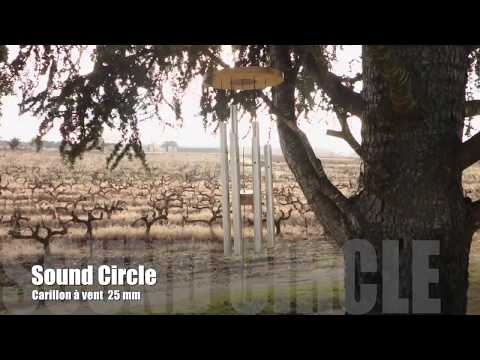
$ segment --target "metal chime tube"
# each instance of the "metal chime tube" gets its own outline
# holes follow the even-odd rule
[[[220,156],[221,166],[221,170],[220,177],[221,175],[222,197],[222,217],[224,236],[224,256],[230,256],[232,251],[231,236],[230,202],[229,195],[229,166],[228,159],[227,136],[227,126],[226,122],[221,121],[219,125],[220,135],[220,145],[221,151]]]
[[[239,152],[238,127],[237,109],[236,105],[231,105],[230,109],[231,111],[231,120],[230,143],[230,164],[232,184],[232,201],[233,223],[234,245],[234,249],[235,255],[238,255],[244,258],[244,246],[242,234],[242,221],[241,212],[240,189],[240,175]]]
[[[259,130],[259,123],[255,120],[252,125],[253,130],[252,145],[252,166],[253,188],[254,223],[254,234],[255,252],[259,253],[262,249],[262,206],[261,183],[261,176],[260,153]]]
[[[267,240],[269,245],[274,245],[274,229],[273,206],[273,186],[272,163],[272,157],[271,144],[264,145],[265,172],[266,186],[266,199],[267,221]]]

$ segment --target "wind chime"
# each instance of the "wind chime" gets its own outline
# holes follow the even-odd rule
[[[242,203],[253,203],[254,215],[254,235],[255,251],[258,253],[262,251],[262,208],[260,146],[259,135],[259,124],[256,118],[252,121],[252,169],[253,193],[242,192],[240,180],[239,145],[238,120],[238,106],[233,104],[230,107],[230,123],[229,144],[227,144],[227,124],[223,121],[219,124],[221,156],[222,205],[223,211],[222,215],[224,236],[224,254],[229,257],[232,253],[229,182],[231,176],[232,186],[233,243],[234,254],[244,259],[246,247],[242,231],[243,227],[241,209]],[[249,67],[233,68],[212,71],[208,73],[204,81],[207,85],[217,89],[236,91],[252,91],[259,90],[280,85],[283,81],[283,73],[273,68],[250,66]],[[267,226],[268,242],[273,245],[274,239],[272,169],[272,163],[271,144],[265,144],[264,150]]]

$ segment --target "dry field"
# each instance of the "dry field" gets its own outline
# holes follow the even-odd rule
[[[245,313],[258,312],[259,307],[268,313],[342,313],[343,266],[340,252],[324,238],[321,227],[316,221],[285,163],[279,158],[274,164],[275,223],[277,232],[275,245],[258,255],[249,250],[244,274],[237,258],[223,257],[223,238],[221,226],[221,195],[218,176],[218,155],[195,153],[148,154],[151,173],[147,173],[137,162],[124,161],[115,171],[105,171],[105,154],[97,153],[88,154],[73,169],[63,165],[56,153],[8,152],[0,153],[0,257],[2,261],[0,275],[3,303],[0,312],[14,313],[24,309],[28,313],[190,313]],[[26,291],[31,280],[29,266],[43,262],[55,266],[73,267],[82,264],[125,264],[131,266],[148,263],[159,270],[158,286],[143,290],[148,292],[140,303],[106,304],[81,304],[32,306]],[[359,162],[352,159],[325,159],[326,170],[333,182],[346,194],[355,193]],[[469,313],[480,313],[480,247],[475,240],[472,247],[471,283]],[[480,198],[480,170],[473,166],[464,176],[466,192],[473,198]],[[244,235],[249,245],[253,245],[252,209],[244,207]],[[247,161],[243,167],[245,188],[251,189],[250,165]],[[260,306],[262,298],[268,299],[268,305]]]

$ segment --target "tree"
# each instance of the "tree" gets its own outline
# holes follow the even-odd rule
[[[296,122],[294,90],[299,74],[298,63],[292,61],[289,47],[276,47],[272,49],[275,66],[285,72],[286,82],[273,91],[275,112],[285,120],[277,122],[282,149],[288,163],[313,210],[329,234],[341,245],[353,238],[367,239],[374,248],[379,259],[378,265],[382,265],[382,248],[385,240],[391,239],[400,240],[400,296],[412,300],[412,244],[414,240],[440,240],[440,254],[437,260],[440,275],[439,284],[433,295],[440,298],[443,313],[465,313],[467,304],[468,276],[468,256],[475,222],[472,216],[473,205],[464,199],[461,180],[465,165],[462,161],[462,154],[473,139],[462,145],[462,139],[465,111],[465,92],[472,48],[457,46],[412,46],[408,47],[364,46],[362,50],[363,90],[359,95],[344,85],[340,79],[324,68],[321,58],[310,52],[303,56],[305,66],[310,69],[316,82],[329,96],[342,124],[341,136],[358,152],[364,162],[363,190],[351,198],[347,198],[334,187],[325,174],[320,160],[316,159],[306,138],[298,129]],[[362,143],[358,145],[351,135],[345,120],[349,113],[362,118]],[[382,298],[380,289],[373,312],[381,312]],[[381,272],[369,280],[376,282],[381,290]]]
[[[9,233],[13,238],[18,239],[31,239],[35,240],[43,245],[44,252],[44,256],[47,257],[51,255],[50,249],[50,245],[51,241],[54,236],[62,235],[66,235],[68,231],[67,224],[61,221],[58,221],[60,225],[61,229],[54,229],[53,227],[49,226],[42,220],[42,221],[33,225],[31,224],[26,225],[24,229],[15,224],[14,228],[9,231]],[[28,232],[21,232],[25,230]]]
[[[44,142],[39,137],[35,137],[31,139],[30,144],[30,145],[35,147],[36,151],[39,152],[43,149],[44,145]]]
[[[83,242],[84,246],[88,240],[90,252],[90,257],[93,257],[94,239],[93,232],[94,222],[103,220],[104,215],[103,211],[96,208],[88,208],[83,205],[82,209],[86,216],[84,217],[80,217],[73,211],[70,212],[70,217],[69,222],[81,224],[86,227],[86,237]]]
[[[238,66],[258,65],[276,67],[284,73],[285,81],[276,88],[263,91],[236,93],[205,88],[200,104],[205,124],[227,120],[229,103],[240,103],[245,111],[252,113],[260,107],[266,108],[276,120],[283,154],[316,217],[323,225],[327,236],[342,247],[353,238],[365,238],[377,252],[379,270],[382,263],[382,249],[386,239],[400,240],[400,296],[412,300],[410,265],[414,240],[440,240],[440,255],[435,259],[440,275],[439,284],[431,295],[442,299],[442,313],[465,313],[467,304],[469,250],[472,237],[480,222],[476,218],[480,202],[463,197],[462,172],[480,158],[480,133],[462,143],[463,132],[469,117],[480,113],[480,101],[472,99],[468,90],[470,75],[480,75],[480,50],[471,46],[362,46],[362,73],[352,77],[338,76],[330,70],[338,47],[318,45],[244,45],[235,47]],[[115,166],[122,157],[131,153],[144,159],[137,124],[146,108],[159,116],[159,103],[167,104],[181,118],[180,102],[187,85],[195,76],[208,74],[212,68],[228,67],[219,57],[220,47],[211,45],[191,46],[96,46],[94,71],[81,76],[72,59],[79,46],[23,46],[9,67],[11,81],[25,84],[23,104],[25,110],[44,117],[39,133],[45,134],[55,119],[60,119],[63,138],[61,152],[72,161],[98,141],[104,125],[113,128],[119,119],[122,141],[115,148],[109,165]],[[296,124],[321,106],[337,114],[341,131],[329,131],[330,135],[344,139],[362,158],[361,191],[348,199],[330,181],[306,136]],[[37,74],[47,74],[49,81],[45,89],[33,86],[23,76],[27,61],[33,59],[38,63]],[[354,116],[362,120],[362,141],[358,143],[349,130],[348,119]],[[380,272],[367,278],[379,285],[374,312],[380,312],[382,303],[382,280]],[[174,78],[173,98],[163,97],[162,84]],[[360,80],[362,87],[361,93],[353,89]]]
[[[9,142],[8,140],[8,144],[11,150],[16,150],[19,146],[21,143],[19,139],[17,138],[12,138]]]
[[[132,222],[131,226],[134,227],[139,224],[143,224],[145,228],[145,233],[147,245],[150,248],[152,248],[152,240],[150,234],[151,228],[155,223],[163,221],[168,221],[168,209],[165,208],[161,209],[149,208],[138,218]]]

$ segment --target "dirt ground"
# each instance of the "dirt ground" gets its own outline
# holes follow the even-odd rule
[[[120,265],[126,263],[133,267],[144,264],[156,269],[159,276],[158,285],[151,287],[111,287],[127,291],[141,291],[142,301],[126,301],[48,302],[44,306],[40,307],[29,299],[28,295],[23,297],[25,301],[23,305],[19,305],[19,295],[13,286],[7,295],[4,287],[4,302],[7,307],[2,313],[55,314],[261,314],[342,314],[344,310],[343,271],[343,258],[336,248],[316,239],[310,239],[288,244],[280,244],[268,249],[265,253],[248,258],[243,269],[240,260],[235,258],[227,259],[223,256],[223,249],[218,243],[202,244],[185,244],[183,249],[164,248],[156,250],[154,259],[149,259],[149,254],[145,253],[145,260],[154,260],[150,263],[137,258],[129,263],[128,258],[111,257],[106,250],[104,263]],[[469,301],[468,314],[480,314],[480,243],[477,238],[473,244],[471,256]],[[24,279],[29,279],[27,258],[24,260]],[[53,259],[53,264],[66,266],[63,258]],[[20,279],[22,271],[11,266],[10,271],[17,271],[16,279]],[[97,287],[84,287],[88,291],[101,290]],[[71,265],[79,265],[79,260]],[[28,294],[28,285],[24,292]]]

